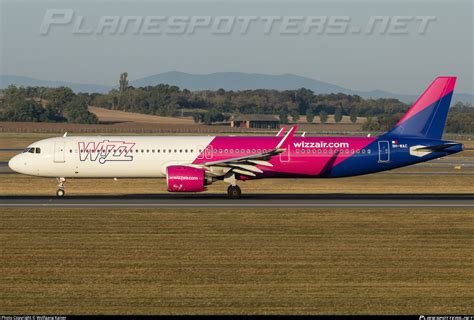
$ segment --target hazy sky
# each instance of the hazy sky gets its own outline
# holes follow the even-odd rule
[[[473,93],[473,48],[473,0],[439,1],[378,0],[374,1],[304,1],[300,0],[256,1],[219,0],[119,1],[112,0],[94,1],[69,0],[53,1],[29,0],[1,0],[0,74],[28,76],[41,79],[103,84],[116,84],[120,73],[127,70],[130,80],[173,70],[199,74],[232,71],[252,73],[279,74],[290,73],[309,77],[358,90],[380,89],[398,93],[417,94],[437,75],[458,75],[457,92]],[[112,27],[104,29],[102,35],[100,20],[103,16],[117,17],[122,24],[126,16],[160,17],[159,27],[162,33],[144,34],[143,25],[136,33],[132,24],[121,34]],[[235,23],[230,34],[212,33],[224,30],[211,27],[217,18],[226,17],[258,17],[249,26],[246,33],[241,34],[242,23]],[[189,19],[204,17],[201,23],[206,24],[210,16],[209,26],[198,27],[189,35],[190,19],[185,24],[186,32],[182,35],[171,26],[170,18],[179,16]],[[74,13],[69,19],[63,14],[64,21],[54,20],[58,25],[51,25],[47,34],[41,34],[41,27],[47,13],[51,8]],[[315,27],[304,33],[309,17],[327,17],[322,30]],[[417,17],[436,17],[426,25],[425,34],[419,33],[420,23]],[[280,17],[266,33],[265,23],[270,16]],[[384,30],[381,20],[377,22],[373,17],[387,17],[389,26]],[[406,21],[406,26],[397,26],[397,16]],[[347,31],[338,24],[338,19],[342,19]],[[91,29],[92,34],[78,34],[77,30],[83,33]],[[74,30],[74,25],[82,21],[79,28]]]

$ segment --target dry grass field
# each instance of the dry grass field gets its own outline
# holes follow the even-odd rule
[[[2,259],[0,266],[0,311],[6,314],[358,314],[472,314],[474,294],[473,236],[474,226],[472,210],[452,209],[328,209],[261,209],[257,211],[245,209],[192,209],[180,210],[158,209],[104,209],[100,210],[80,209],[0,209],[0,251]]]
[[[138,113],[126,112],[117,110],[113,110],[91,106],[89,106],[89,111],[95,114],[101,122],[135,122],[144,123],[167,124],[190,125],[196,125],[191,117],[166,117],[146,114]]]

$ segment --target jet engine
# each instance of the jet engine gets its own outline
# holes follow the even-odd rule
[[[167,187],[169,192],[201,192],[205,190],[205,186],[212,183],[212,178],[207,178],[205,175],[205,170],[188,166],[174,165],[167,167]]]

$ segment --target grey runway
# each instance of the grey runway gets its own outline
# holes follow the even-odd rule
[[[407,194],[377,194],[359,195],[337,194],[318,195],[302,194],[253,194],[245,195],[239,200],[230,200],[223,194],[191,194],[187,195],[161,194],[153,195],[100,196],[89,197],[85,196],[71,196],[63,198],[34,196],[0,197],[0,207],[7,208],[192,208],[314,208],[427,208],[474,208],[474,194],[421,194],[417,195]]]

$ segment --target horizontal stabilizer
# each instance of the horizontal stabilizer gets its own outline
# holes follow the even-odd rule
[[[441,151],[450,147],[457,145],[460,145],[457,143],[447,143],[438,145],[430,146],[423,146],[419,148],[416,149],[416,151],[428,151],[430,152]]]

